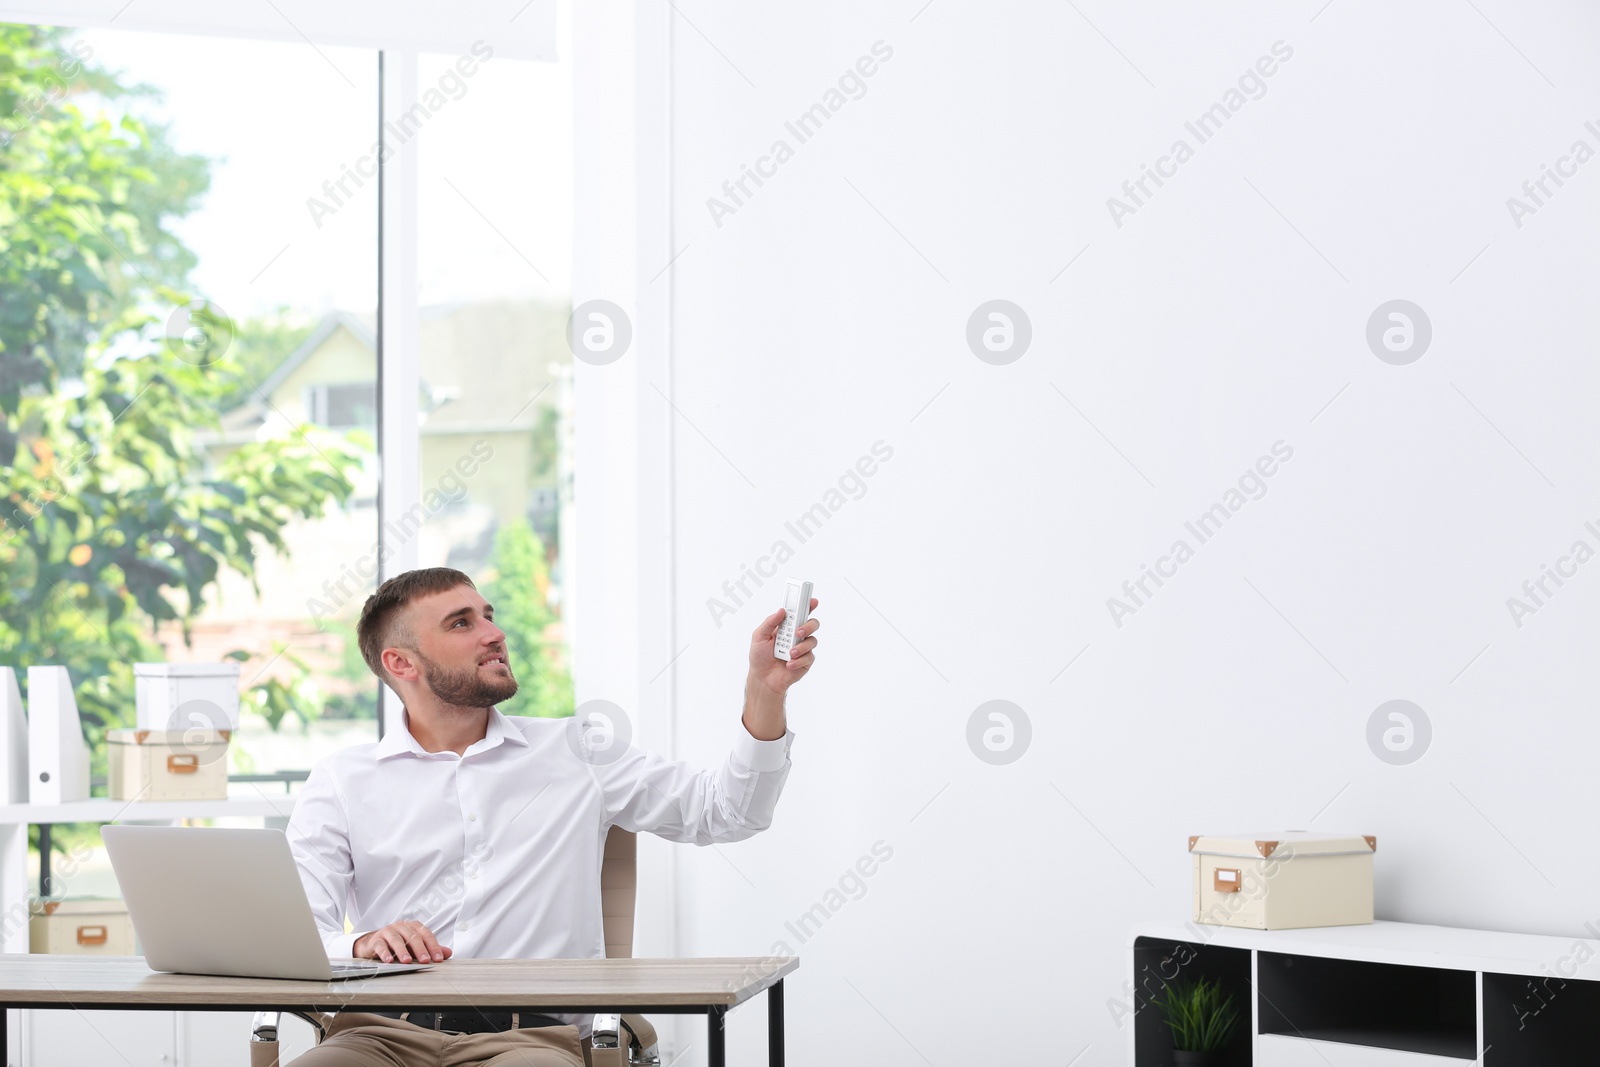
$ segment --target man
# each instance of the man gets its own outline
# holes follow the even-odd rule
[[[366,663],[403,700],[404,720],[379,742],[343,750],[316,765],[301,793],[289,825],[289,840],[329,955],[442,965],[451,958],[600,958],[605,955],[599,878],[604,840],[611,825],[702,845],[743,839],[768,827],[790,766],[784,695],[813,665],[818,621],[813,617],[797,632],[790,662],[772,654],[782,609],[765,618],[752,634],[742,720],[730,755],[717,772],[700,771],[640,750],[614,734],[614,723],[504,717],[493,707],[518,691],[503,632],[493,624],[494,611],[464,573],[446,567],[410,571],[385,582],[364,604],[357,641]],[[338,1013],[324,1042],[295,1061],[295,1067],[408,1067],[412,1065],[582,1067],[588,1017],[446,1011],[431,1013]]]

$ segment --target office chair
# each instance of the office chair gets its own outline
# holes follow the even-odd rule
[[[637,840],[635,834],[613,826],[605,842],[601,875],[601,891],[606,958],[631,958],[637,885]],[[592,1035],[583,1050],[587,1067],[661,1067],[656,1029],[642,1016],[631,1014],[602,1014],[594,1017]],[[266,1011],[255,1014],[250,1041],[250,1067],[280,1067],[278,1034],[281,1011]],[[319,1044],[332,1018],[328,1014],[291,1012],[311,1025]]]

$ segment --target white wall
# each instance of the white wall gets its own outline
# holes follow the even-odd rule
[[[816,3],[786,8],[689,0],[670,19],[672,314],[675,646],[689,646],[672,668],[680,756],[717,759],[737,711],[743,642],[789,573],[815,581],[824,621],[820,664],[791,699],[795,769],[772,831],[738,847],[678,851],[678,952],[751,955],[784,941],[804,958],[788,990],[791,1063],[960,1063],[1045,1037],[1027,1022],[1051,1019],[1059,1040],[1046,1063],[1122,1064],[1126,1042],[1109,1009],[1126,973],[1128,928],[1139,919],[1185,914],[1189,833],[1302,827],[1376,834],[1380,917],[1572,935],[1600,915],[1592,821],[1600,561],[1586,565],[1518,628],[1506,601],[1580,539],[1600,551],[1600,484],[1596,354],[1600,160],[1583,167],[1518,228],[1506,201],[1580,139],[1600,150],[1600,12],[1578,2],[1236,5]],[[880,39],[894,57],[719,228],[705,202],[758,157]],[[1010,366],[981,363],[964,342],[968,315],[993,297],[1016,301],[1032,320],[1032,347]],[[1435,331],[1424,358],[1403,367],[1379,361],[1365,341],[1368,316],[1395,297],[1419,303]],[[1032,745],[1017,763],[991,767],[968,750],[968,716],[989,699],[1014,700],[1032,721]],[[1399,697],[1425,709],[1434,737],[1420,761],[1391,766],[1368,748],[1367,721],[1379,704]],[[1280,440],[1294,453],[1209,544],[1183,529]],[[807,544],[784,530],[880,439],[894,454]],[[1184,129],[1280,40],[1294,52],[1207,144]],[[798,551],[760,596],[717,627],[705,603],[781,538]],[[1106,600],[1183,536],[1198,551],[1137,613],[1115,626]],[[1197,151],[1137,213],[1114,225],[1106,200],[1182,136]],[[804,943],[787,930],[881,839],[894,855]],[[734,1057],[763,1055],[763,1005],[733,1014]]]

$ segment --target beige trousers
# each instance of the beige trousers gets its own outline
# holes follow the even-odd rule
[[[360,1012],[338,1012],[321,1044],[291,1062],[290,1067],[584,1067],[585,1061],[576,1026],[570,1025],[520,1029],[508,1032],[457,1035],[430,1030],[402,1020]]]

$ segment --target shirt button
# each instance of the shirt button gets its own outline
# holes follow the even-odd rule
[[[477,871],[473,871],[468,873],[468,878],[475,880],[478,876]]]
[[[458,932],[466,932],[469,928],[469,923],[465,922],[459,922],[456,928]]]
[[[468,815],[468,819],[473,822],[477,821],[477,815],[474,813]]]

